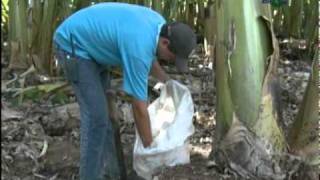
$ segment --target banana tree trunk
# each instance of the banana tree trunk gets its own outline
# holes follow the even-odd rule
[[[281,35],[283,34],[284,27],[283,24],[284,13],[283,12],[283,7],[273,7],[273,9],[272,10],[276,13],[273,16],[273,23],[274,31]]]
[[[152,0],[152,9],[160,13],[162,13],[162,3],[163,1],[156,0]]]
[[[194,29],[195,28],[194,26],[195,10],[195,3],[191,2],[188,2],[187,0],[186,5],[186,21],[188,25]]]
[[[10,62],[10,68],[18,69],[16,68],[27,69],[32,64],[36,65],[37,70],[44,73],[52,74],[53,57],[52,56],[52,36],[58,22],[71,13],[72,9],[68,6],[72,4],[70,1],[44,0],[11,0],[9,3],[9,37],[11,53]]]
[[[215,34],[216,28],[212,25],[215,24],[216,24],[216,16],[214,2],[211,0],[209,0],[207,4],[207,6],[205,10],[204,31],[204,44],[205,52],[208,56],[212,58],[213,56],[214,50],[213,52],[214,47],[215,37],[216,32]]]
[[[256,179],[281,179],[282,175],[274,170],[273,158],[272,154],[283,152],[286,146],[283,134],[277,123],[279,117],[277,113],[277,102],[275,96],[275,89],[277,82],[275,77],[279,51],[277,42],[272,29],[270,6],[259,1],[251,0],[219,0],[215,2],[216,12],[216,75],[217,97],[217,112],[216,141],[212,147],[216,147],[212,154],[221,167],[228,167],[241,177]]]
[[[52,74],[52,67],[53,63],[52,52],[52,36],[54,31],[57,24],[57,15],[60,10],[59,8],[63,9],[68,8],[67,4],[64,6],[59,7],[59,2],[59,1],[47,0],[40,2],[38,0],[34,0],[35,5],[34,13],[38,13],[37,15],[41,17],[30,17],[37,19],[39,24],[32,24],[33,29],[39,33],[33,35],[31,38],[33,42],[32,46],[33,50],[32,58],[34,63],[39,71],[45,73]]]
[[[31,64],[27,56],[29,50],[28,47],[28,36],[27,31],[28,33],[27,18],[27,13],[28,1],[26,0],[12,0],[10,1],[9,2],[9,33],[10,55],[10,59],[9,68],[16,69],[26,69]]]
[[[290,13],[290,20],[289,35],[296,38],[301,38],[302,34],[301,30],[302,30],[303,15],[303,11],[304,1],[302,0],[293,0],[292,2],[291,0]]]
[[[316,49],[319,30],[319,26],[317,27],[319,15],[318,5],[317,7],[318,1],[316,0],[310,0],[308,4],[306,2],[305,9],[305,20],[304,37],[307,41],[308,54],[310,58],[310,60],[315,52],[315,48]]]
[[[319,71],[319,67],[317,62],[318,54],[318,50],[314,58],[313,66],[312,70],[304,97],[304,98],[295,121],[289,134],[289,138],[288,142],[292,151],[297,154],[304,158],[307,164],[320,166],[319,147],[319,143],[318,139],[319,133],[318,129],[319,125],[318,105],[319,97],[318,93],[319,91],[318,85]]]

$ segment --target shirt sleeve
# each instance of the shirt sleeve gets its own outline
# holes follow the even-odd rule
[[[147,101],[148,93],[147,89],[148,85],[148,78],[150,69],[150,65],[146,64],[143,60],[138,58],[138,57],[126,55],[122,55],[123,61],[123,90],[128,94],[139,100],[146,101]]]
[[[123,74],[123,89],[127,94],[131,95],[138,100],[147,101],[148,93],[148,78],[151,67],[155,54],[157,45],[156,38],[157,36],[156,27],[150,26],[142,22],[140,23],[145,26],[145,31],[133,29],[122,29],[121,36],[118,37],[118,41],[119,52],[121,57]]]

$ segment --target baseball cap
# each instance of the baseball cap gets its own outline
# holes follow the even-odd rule
[[[176,67],[179,72],[187,72],[188,70],[188,58],[192,51],[196,46],[196,35],[191,28],[187,25],[183,23],[179,22],[171,22],[173,23],[168,23],[163,26],[163,30],[161,32],[160,36],[170,39],[169,50],[176,55],[176,58],[175,63]]]

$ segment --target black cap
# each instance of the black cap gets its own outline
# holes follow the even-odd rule
[[[188,58],[192,51],[196,46],[196,35],[191,28],[187,25],[183,23],[177,22],[172,22],[174,23],[169,23],[164,25],[162,28],[160,36],[168,38],[170,40],[169,49],[172,52],[176,55],[176,59],[175,61],[176,67],[179,72],[187,72],[188,70]]]

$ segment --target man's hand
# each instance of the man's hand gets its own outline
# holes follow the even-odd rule
[[[142,141],[143,145],[145,148],[150,146],[153,140],[152,135],[150,121],[149,114],[147,110],[147,102],[134,99],[132,101],[132,107],[135,121],[138,132]]]

